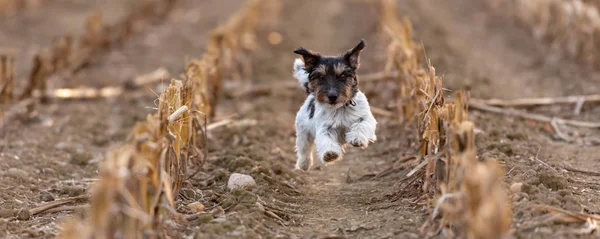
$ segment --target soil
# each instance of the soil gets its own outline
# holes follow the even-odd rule
[[[210,213],[178,225],[171,232],[175,238],[376,238],[421,238],[420,228],[430,213],[431,207],[415,198],[417,189],[406,188],[400,182],[413,167],[398,164],[399,160],[416,152],[414,126],[378,115],[378,141],[364,150],[349,148],[343,161],[325,167],[318,163],[308,172],[294,171],[294,117],[305,97],[303,91],[299,89],[247,96],[243,99],[226,99],[218,106],[217,119],[233,114],[251,123],[232,125],[211,131],[207,164],[189,171],[201,170],[187,180],[178,201],[178,212],[191,213],[193,203],[201,202]],[[36,105],[36,117],[13,120],[0,131],[0,238],[48,238],[56,236],[59,224],[64,218],[83,213],[81,209],[29,215],[23,211],[46,202],[85,195],[97,172],[106,151],[124,141],[134,124],[153,112],[156,87],[133,90],[119,99],[59,101]],[[510,99],[528,97],[547,97],[600,92],[600,72],[567,60],[532,38],[529,31],[501,13],[492,13],[483,1],[455,0],[399,0],[399,15],[407,16],[413,23],[415,40],[424,42],[428,56],[450,90],[469,89],[472,97]],[[476,141],[479,159],[497,160],[505,166],[507,187],[515,183],[524,183],[521,192],[512,194],[514,236],[518,238],[559,238],[588,237],[574,232],[583,225],[549,223],[527,228],[527,221],[543,213],[530,210],[532,205],[545,204],[573,211],[600,214],[600,176],[577,172],[573,169],[594,171],[600,168],[600,129],[570,129],[575,136],[572,142],[561,140],[543,124],[471,110],[470,117],[479,130]],[[276,29],[283,37],[281,44],[272,45],[267,42],[267,30],[259,32],[260,49],[253,55],[253,72],[238,86],[228,86],[225,90],[232,93],[251,82],[257,84],[282,84],[292,80],[291,68],[295,55],[290,51],[300,46],[331,54],[347,50],[364,37],[368,45],[362,55],[360,74],[379,71],[383,68],[385,44],[378,33],[377,12],[368,1],[316,0],[293,1],[287,0]],[[204,1],[180,0],[166,20],[144,29],[119,46],[102,53],[68,82],[55,79],[50,86],[107,86],[121,84],[137,76],[164,66],[174,77],[183,71],[185,59],[201,56],[209,31],[243,5],[241,0],[216,0]],[[66,32],[81,34],[85,17],[96,8],[102,9],[104,18],[110,22],[126,14],[127,1],[92,1],[54,0],[43,4],[42,8],[22,10],[12,16],[0,16],[0,46],[17,49],[16,73],[19,90],[25,82],[33,53]],[[589,121],[600,121],[599,105],[586,104],[580,115],[574,115],[570,104],[530,108],[531,112]],[[251,190],[227,191],[227,177],[234,172],[252,175],[258,186]],[[361,85],[374,106],[384,108],[391,100],[367,82]]]

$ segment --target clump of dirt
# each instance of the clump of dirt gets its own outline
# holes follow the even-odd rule
[[[555,173],[545,172],[540,172],[542,173],[538,173],[538,180],[534,181],[534,184],[538,184],[540,183],[553,190],[556,191],[567,188],[568,186],[566,180],[562,177]]]
[[[497,150],[510,157],[514,155],[513,148],[513,147],[511,144],[507,143],[493,143],[495,144],[490,144],[486,149],[486,151],[490,151]]]
[[[80,196],[85,194],[87,189],[85,187],[77,186],[62,186],[60,187],[51,189],[50,192],[56,193],[62,196],[73,197]]]
[[[93,156],[91,153],[87,152],[72,152],[71,155],[70,163],[76,165],[81,166],[85,166],[92,160]]]

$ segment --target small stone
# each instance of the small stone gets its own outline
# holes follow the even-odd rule
[[[233,190],[243,188],[252,187],[256,186],[256,183],[254,179],[249,175],[242,174],[236,173],[234,173],[230,175],[227,186],[229,190]]]
[[[513,193],[517,193],[522,191],[523,183],[513,183],[510,187],[510,191]]]
[[[17,219],[23,221],[29,220],[31,216],[31,214],[28,209],[24,209],[20,210],[17,214]]]
[[[187,207],[192,210],[196,212],[199,212],[204,211],[205,207],[202,203],[198,202],[195,202],[188,204]]]
[[[12,178],[23,179],[27,179],[29,176],[27,171],[21,169],[15,168],[9,168],[7,172],[9,176],[14,177]]]

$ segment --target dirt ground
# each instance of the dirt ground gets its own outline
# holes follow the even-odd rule
[[[430,207],[416,198],[399,182],[413,168],[397,165],[398,160],[416,153],[414,126],[378,115],[378,141],[365,150],[349,149],[343,161],[331,166],[318,166],[307,172],[294,171],[294,116],[304,99],[304,92],[299,89],[247,96],[242,99],[227,99],[219,105],[217,119],[236,113],[239,119],[254,120],[255,124],[232,125],[211,131],[208,162],[186,182],[178,202],[178,211],[188,213],[187,204],[200,201],[211,214],[175,225],[171,234],[178,238],[421,238],[420,228],[430,214]],[[27,120],[14,119],[0,131],[0,238],[49,238],[55,236],[63,218],[82,213],[80,209],[23,216],[23,211],[45,202],[85,195],[98,172],[98,166],[108,149],[123,142],[134,124],[152,112],[157,88],[139,89],[117,99],[79,101],[56,101],[36,107],[37,116]],[[457,0],[399,0],[399,15],[408,17],[413,23],[415,40],[424,42],[428,56],[450,90],[469,89],[472,97],[509,99],[589,94],[600,92],[600,71],[562,59],[545,45],[535,41],[527,30],[502,14],[492,14],[483,1]],[[530,210],[533,205],[544,204],[600,215],[600,176],[574,171],[578,169],[600,172],[600,130],[571,129],[576,139],[572,143],[560,140],[542,124],[471,110],[470,116],[479,130],[476,141],[479,159],[499,160],[505,167],[507,186],[520,182],[524,184],[522,192],[512,193],[514,237],[519,238],[587,238],[574,232],[583,225],[540,224],[534,227],[527,226],[530,219],[543,213]],[[376,9],[368,1],[316,0],[293,1],[287,0],[276,30],[283,35],[283,42],[275,46],[266,42],[267,30],[259,32],[260,48],[253,57],[253,74],[244,80],[259,84],[280,84],[292,81],[291,68],[295,56],[291,51],[300,46],[332,54],[348,49],[364,37],[368,45],[361,57],[362,64],[359,75],[382,70],[385,57],[385,42],[379,36]],[[185,59],[201,56],[208,32],[242,5],[243,0],[180,0],[167,19],[136,34],[123,45],[102,53],[72,79],[55,79],[52,85],[74,87],[82,85],[98,87],[122,84],[136,76],[164,67],[175,76],[182,72]],[[68,32],[81,35],[84,18],[97,7],[109,22],[125,15],[128,1],[111,0],[97,1],[54,0],[43,4],[42,8],[23,10],[14,15],[0,17],[0,47],[17,48],[16,74],[19,90],[27,76],[31,57],[40,47],[49,45],[53,38]],[[531,112],[590,121],[600,121],[599,105],[586,104],[581,114],[574,116],[571,104],[530,108]],[[251,174],[259,186],[251,191],[229,192],[225,187],[229,175],[234,172]],[[361,85],[369,96],[372,105],[383,108],[391,101],[366,82]],[[241,87],[225,87],[231,92]]]

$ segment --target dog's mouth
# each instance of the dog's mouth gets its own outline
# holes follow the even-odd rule
[[[324,105],[325,105],[336,108],[344,105],[347,100],[346,101],[347,98],[343,96],[339,95],[333,96],[334,95],[330,96],[324,95],[317,93],[316,95],[317,101]]]
[[[326,101],[328,102],[323,102],[330,107],[334,108],[338,108],[344,105],[344,103],[343,102],[335,101]]]

